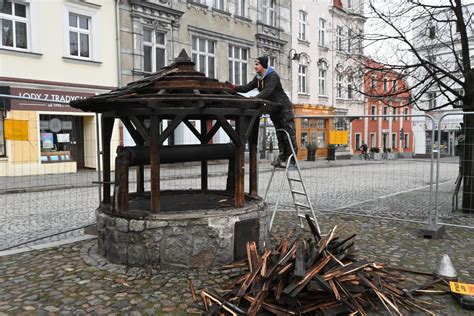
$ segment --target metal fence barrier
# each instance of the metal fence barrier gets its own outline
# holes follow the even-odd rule
[[[311,202],[317,212],[338,213],[381,218],[427,224],[433,223],[473,228],[473,209],[465,207],[463,200],[463,186],[470,178],[458,180],[460,153],[472,144],[461,141],[463,133],[447,123],[449,118],[457,117],[460,113],[451,113],[436,119],[429,115],[321,116],[300,116],[296,118],[300,164]],[[100,171],[83,169],[73,173],[68,169],[57,169],[54,174],[39,174],[34,165],[28,163],[29,157],[23,157],[24,164],[18,164],[10,177],[0,177],[0,251],[21,245],[61,239],[83,234],[81,228],[95,222],[94,212],[100,199],[96,182],[100,182]],[[172,164],[161,166],[162,189],[196,189],[200,187],[200,165],[191,163],[176,165]],[[227,171],[227,162],[218,161],[209,163],[209,189],[221,189],[225,187]],[[283,208],[293,208],[289,187],[280,192],[277,188],[284,173],[276,173],[274,184],[266,200],[272,204],[280,194]],[[259,162],[259,196],[264,193],[272,168],[268,159],[262,158]],[[331,131],[347,132],[347,145],[339,138],[337,146],[331,146]],[[315,161],[308,161],[307,149],[310,143],[316,143]],[[361,155],[360,147],[363,140],[368,146],[369,156]],[[134,187],[135,171],[130,169],[130,190]],[[96,136],[84,141],[96,144]],[[464,120],[467,115],[474,117],[474,113],[462,113]],[[149,171],[145,169],[145,179],[150,179]],[[258,156],[270,158],[267,152]],[[274,145],[273,157],[279,149]],[[148,180],[145,189],[150,189]],[[85,159],[97,159],[93,156]]]

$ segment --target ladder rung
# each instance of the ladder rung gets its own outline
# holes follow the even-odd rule
[[[306,196],[306,193],[301,191],[291,190],[292,193],[294,193]]]
[[[305,207],[303,208],[311,209],[311,207],[307,205],[296,202],[294,203],[296,206]]]
[[[302,180],[301,179],[293,178],[288,177],[288,180],[291,181],[302,182]]]

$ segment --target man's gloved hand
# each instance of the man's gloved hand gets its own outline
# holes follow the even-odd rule
[[[228,81],[225,81],[226,84],[230,85],[230,87],[234,90],[236,90],[236,85]]]

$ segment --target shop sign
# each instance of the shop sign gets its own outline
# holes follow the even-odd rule
[[[21,120],[5,119],[4,122],[4,135],[5,139],[10,140],[24,141],[28,141],[28,120]]]
[[[94,95],[93,93],[83,93],[58,90],[28,89],[10,87],[10,95],[28,98],[32,100],[25,100],[11,99],[11,106],[12,110],[24,110],[47,111],[81,112],[81,110],[70,107],[68,104],[56,103],[54,102],[69,102],[80,99],[84,99]],[[39,102],[34,100],[37,99],[47,100],[51,102]]]
[[[337,130],[334,130],[330,131],[330,139],[329,143],[335,145],[347,145],[348,143],[348,132],[347,130],[343,130],[335,131]]]

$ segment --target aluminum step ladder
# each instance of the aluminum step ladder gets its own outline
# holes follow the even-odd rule
[[[307,193],[301,173],[298,160],[289,134],[285,129],[278,129],[277,132],[284,132],[291,147],[292,153],[288,158],[286,162],[285,175],[282,179],[279,190],[278,192],[282,192],[285,178],[287,179],[298,219],[300,223],[300,227],[303,228],[304,226],[303,218],[305,218],[304,212],[310,210],[312,217],[312,219],[319,234],[320,230],[318,222],[310,200]],[[281,195],[279,193],[273,209],[269,226],[269,231],[271,231],[274,219],[280,202]],[[263,201],[265,202],[273,180],[277,166],[274,165],[265,193]],[[298,202],[298,197],[302,198],[306,201]],[[296,166],[292,166],[291,161],[293,158]],[[291,171],[298,171],[296,172],[290,172]]]

